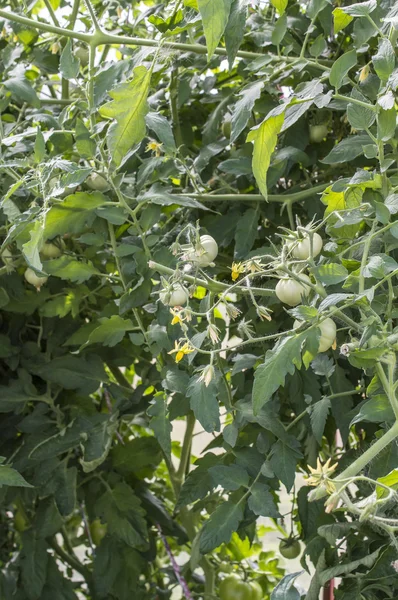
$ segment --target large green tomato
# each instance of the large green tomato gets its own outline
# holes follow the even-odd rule
[[[293,559],[297,558],[300,554],[301,550],[299,541],[294,539],[289,538],[281,541],[279,546],[279,550],[283,557],[287,559]]]
[[[262,587],[256,582],[245,582],[236,575],[230,575],[221,582],[219,589],[220,600],[261,600],[263,597]]]

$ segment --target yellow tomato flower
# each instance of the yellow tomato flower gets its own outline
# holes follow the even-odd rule
[[[335,485],[329,478],[334,472],[338,465],[338,462],[330,466],[331,458],[328,459],[326,463],[322,465],[319,458],[317,460],[317,465],[315,469],[308,465],[311,475],[307,477],[307,484],[311,486],[318,486],[322,484],[325,488],[328,494],[332,494],[335,490]]]
[[[180,324],[182,324],[185,319],[185,317],[182,317],[182,312],[180,311],[175,311],[171,309],[170,311],[173,316],[171,323],[171,325]]]
[[[154,152],[157,157],[159,157],[161,153],[162,149],[162,143],[157,142],[154,140],[152,140],[147,144],[146,149],[147,152],[150,151]]]
[[[181,347],[181,343],[176,341],[174,349],[168,352],[170,355],[175,353],[176,354],[175,358],[175,362],[178,363],[184,358],[184,356],[193,352],[194,352],[194,348],[192,348],[188,342],[184,343]]]
[[[245,267],[241,264],[243,263],[233,263],[232,265],[231,272],[232,270],[231,274],[232,280],[235,281],[238,279],[239,275],[245,272]]]

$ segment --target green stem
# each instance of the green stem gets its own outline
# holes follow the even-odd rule
[[[317,18],[318,14],[318,12],[316,12],[316,13],[312,19],[306,33],[303,44],[300,54],[300,58],[304,58],[306,49],[308,43],[309,37],[311,34],[314,23]]]
[[[231,286],[220,282],[210,281],[211,282],[183,273],[182,274],[182,278],[186,281],[193,284],[201,286],[213,292],[218,293],[229,291]],[[233,288],[239,293],[245,295],[250,295],[250,291],[260,296],[272,296],[276,293],[274,290],[259,288],[251,288],[250,290],[247,288],[237,286]],[[148,264],[149,268],[150,268],[164,274],[171,275],[175,274],[175,270],[158,263],[151,260]]]
[[[263,195],[259,194],[202,194],[189,193],[185,194],[178,194],[182,196],[187,196],[198,199],[203,202],[226,201],[235,201],[239,202],[243,201],[266,202]],[[318,193],[322,192],[333,184],[329,182],[329,183],[316,186],[297,192],[290,193],[286,192],[282,194],[269,194],[267,200],[271,202],[286,203],[292,203],[299,202]]]
[[[100,31],[100,26],[90,0],[84,0],[85,3],[91,18],[95,30]]]
[[[377,108],[375,105],[364,102],[359,100],[355,98],[349,97],[337,93],[333,95],[334,100],[335,99],[345,101],[349,103],[355,104],[362,107],[373,111],[373,112],[377,112]]]
[[[72,11],[69,22],[68,29],[73,31],[77,18],[79,10],[80,4],[80,0],[74,0]]]
[[[195,417],[193,413],[189,413],[187,417],[186,427],[181,454],[180,463],[177,472],[177,477],[179,480],[181,485],[184,479],[190,459],[193,433],[196,421]]]
[[[396,365],[390,364],[388,366],[388,379],[385,373],[384,369],[381,363],[377,361],[376,366],[376,371],[381,383],[388,398],[391,406],[394,412],[397,421],[398,423],[398,401],[394,389],[394,366]]]
[[[4,19],[13,21],[41,31],[57,34],[62,37],[67,37],[81,40],[90,43],[92,36],[89,34],[73,31],[45,23],[34,20],[17,14],[13,12],[0,9],[0,17],[4,18]]]
[[[362,258],[361,263],[359,281],[359,293],[363,293],[365,288],[365,282],[364,271],[368,261],[368,257],[372,240],[372,234],[374,233],[376,226],[376,221],[374,221],[369,235],[364,245]]]
[[[52,6],[50,1],[48,0],[44,0],[44,3],[46,7],[55,26],[60,27],[60,24]]]

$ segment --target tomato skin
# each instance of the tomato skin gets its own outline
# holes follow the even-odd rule
[[[29,524],[27,520],[23,514],[20,510],[17,510],[14,514],[14,525],[16,530],[20,533],[26,530],[29,526]]]
[[[294,559],[298,557],[301,553],[301,549],[299,541],[295,540],[288,539],[281,541],[279,547],[279,551],[284,558],[289,559]]]
[[[296,306],[301,302],[303,297],[308,296],[310,292],[310,288],[303,284],[293,279],[280,279],[275,289],[276,295],[280,301],[290,306]],[[310,278],[304,274],[300,274],[299,276],[301,280],[310,283]]]
[[[310,253],[311,245],[310,237],[307,233],[303,239],[289,243],[289,247],[291,248],[291,253],[294,258],[301,260],[306,260],[310,257]],[[316,231],[313,235],[312,243],[313,253],[314,258],[320,254],[323,245],[323,241],[320,235]]]
[[[82,66],[84,67],[88,65],[89,59],[89,52],[88,48],[81,46],[79,46],[74,52],[75,57],[79,59]]]
[[[92,190],[99,191],[103,192],[109,190],[109,185],[106,179],[101,175],[97,173],[93,173],[89,175],[90,176],[86,179],[85,184]]]
[[[252,589],[252,593],[251,600],[262,600],[264,596],[264,593],[262,588],[260,584],[256,581],[253,581],[249,584]]]
[[[172,307],[185,305],[189,298],[189,294],[187,289],[179,283],[173,285],[172,290],[164,290],[160,292],[159,296],[162,303]]]
[[[107,533],[107,525],[102,523],[100,519],[95,519],[90,525],[89,527],[92,540],[95,545],[98,546]]]
[[[231,573],[233,570],[233,566],[231,563],[225,562],[224,561],[219,565],[218,570],[220,572],[227,573]]]
[[[200,244],[194,249],[190,250],[187,256],[188,261],[192,262],[200,267],[207,267],[214,261],[218,254],[218,247],[217,243],[213,237],[208,235],[204,235],[200,237]]]
[[[231,123],[231,119],[229,115],[228,117],[226,117],[222,124],[222,132],[224,136],[228,139],[230,139],[231,135],[231,129],[232,131]]]
[[[311,143],[321,143],[328,133],[328,129],[326,125],[325,124],[323,124],[318,125],[310,125],[309,130],[309,138]]]
[[[50,242],[45,242],[42,247],[40,251],[40,253],[44,259],[52,259],[60,257],[62,254],[62,250],[56,245]]]
[[[327,318],[318,325],[319,330],[320,329],[321,333],[318,350],[318,353],[325,352],[334,344],[336,337],[336,333],[337,331],[335,322],[331,318]],[[296,329],[302,325],[302,321],[296,320],[293,325],[293,328]]]
[[[29,266],[25,271],[24,276],[26,281],[35,287],[36,287],[37,291],[39,291],[42,286],[43,285],[47,282],[48,278],[47,276],[41,277],[36,274]]]
[[[220,584],[219,589],[219,594],[220,600],[252,600],[252,590],[249,584],[245,582],[235,575],[230,575],[223,580]]]

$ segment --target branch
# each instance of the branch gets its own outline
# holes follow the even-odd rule
[[[202,194],[189,193],[185,194],[178,194],[178,196],[188,196],[200,200],[201,202],[228,201],[236,201],[240,202],[244,201],[263,202],[267,202],[262,194]],[[330,186],[332,182],[323,184],[292,193],[286,192],[282,194],[272,194],[268,195],[268,201],[280,203],[293,203],[301,201],[318,193],[322,192]]]

